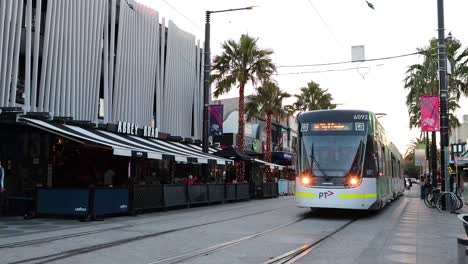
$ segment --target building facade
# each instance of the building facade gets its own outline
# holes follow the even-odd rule
[[[0,107],[18,107],[26,113],[46,113],[52,118],[64,118],[95,123],[116,123],[123,121],[139,125],[157,127],[160,131],[183,137],[201,138],[202,108],[202,73],[203,51],[195,36],[178,28],[172,21],[161,18],[157,12],[131,0],[2,0],[0,4]]]
[[[292,165],[296,148],[298,135],[297,130],[297,122],[294,116],[289,116],[284,118],[273,118],[272,127],[272,144],[271,148],[272,152],[272,158],[275,163],[286,165]],[[238,98],[228,98],[230,99],[216,100],[212,104],[220,104],[224,105],[223,128],[223,137],[214,138],[214,142],[217,142],[221,145],[236,145],[236,136],[238,132]],[[248,154],[261,157],[266,149],[266,120],[256,119],[249,122],[246,121],[244,135],[244,151]],[[249,102],[249,97],[246,95],[245,102]]]
[[[200,187],[204,197],[190,197],[190,188],[183,184],[191,174],[199,184],[218,183],[224,196],[223,184],[234,177],[228,172],[233,161],[202,152],[197,140],[201,138],[202,112],[203,51],[195,36],[178,28],[172,21],[161,18],[156,11],[130,0],[1,0],[0,5],[0,159],[6,171],[5,187],[0,204],[0,216],[6,207],[8,213],[23,214],[33,210],[40,214],[78,215],[123,213],[138,209],[142,210],[206,202],[215,197],[208,198],[208,186]],[[210,154],[219,151],[210,147]]]
[[[449,142],[451,143],[455,143],[468,142],[468,115],[463,115],[463,117],[460,123],[461,123],[460,126],[461,127],[453,128],[451,133]]]

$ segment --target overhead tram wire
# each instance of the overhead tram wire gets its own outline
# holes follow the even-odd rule
[[[322,16],[318,10],[314,5],[311,0],[307,0],[310,5],[315,12],[318,16],[326,28],[329,32],[330,34],[337,43],[337,44],[343,48],[344,48],[344,46],[342,42],[338,40],[338,39],[334,33],[332,29],[325,20]]]
[[[169,3],[169,2],[165,0],[160,0],[162,1],[168,6],[176,12],[183,17],[194,26],[199,30],[200,30],[200,32],[204,34],[205,33],[205,29],[197,23],[195,22],[180,11],[175,7]],[[221,41],[215,37],[211,37],[214,38],[218,43],[222,43],[225,41]]]
[[[273,74],[277,76],[291,75],[310,74],[316,73],[335,72],[349,71],[359,69],[368,69],[369,67],[355,67],[351,68],[335,69],[323,70],[313,71],[295,72],[283,73],[279,73]]]
[[[204,32],[204,28],[199,25],[192,20],[176,8],[167,1],[165,0],[160,0],[162,1],[168,6],[182,16],[193,25],[198,28],[201,32]]]
[[[314,67],[323,66],[338,65],[342,64],[359,63],[371,61],[387,60],[405,57],[422,54],[423,51],[419,51],[417,52],[416,52],[405,54],[386,57],[368,59],[356,61],[346,61],[336,62],[326,63],[310,64],[306,64],[286,65],[280,65],[276,67],[278,68],[287,68],[308,67]]]

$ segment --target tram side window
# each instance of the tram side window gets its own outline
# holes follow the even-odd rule
[[[380,175],[385,175],[386,171],[386,161],[385,148],[383,147],[381,148],[380,163],[380,168],[381,172]]]
[[[368,138],[368,140],[365,153],[364,166],[364,173],[365,171],[367,177],[373,177],[377,176],[379,172],[378,167],[379,167],[378,160],[378,149],[376,148],[372,138]]]
[[[401,174],[402,169],[400,161],[398,161],[398,177],[401,178],[402,172]]]
[[[395,176],[396,171],[395,170],[395,160],[393,154],[391,154],[391,167],[390,165],[391,169],[391,175],[393,179]]]

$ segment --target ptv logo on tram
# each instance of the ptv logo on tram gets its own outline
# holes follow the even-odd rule
[[[327,199],[327,197],[332,196],[334,193],[330,191],[325,191],[327,192],[319,192],[319,199]]]

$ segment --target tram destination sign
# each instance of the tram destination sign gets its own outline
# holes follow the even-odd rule
[[[310,125],[311,132],[312,131],[349,131],[353,130],[353,123],[338,123],[334,122],[332,123],[314,123]]]

